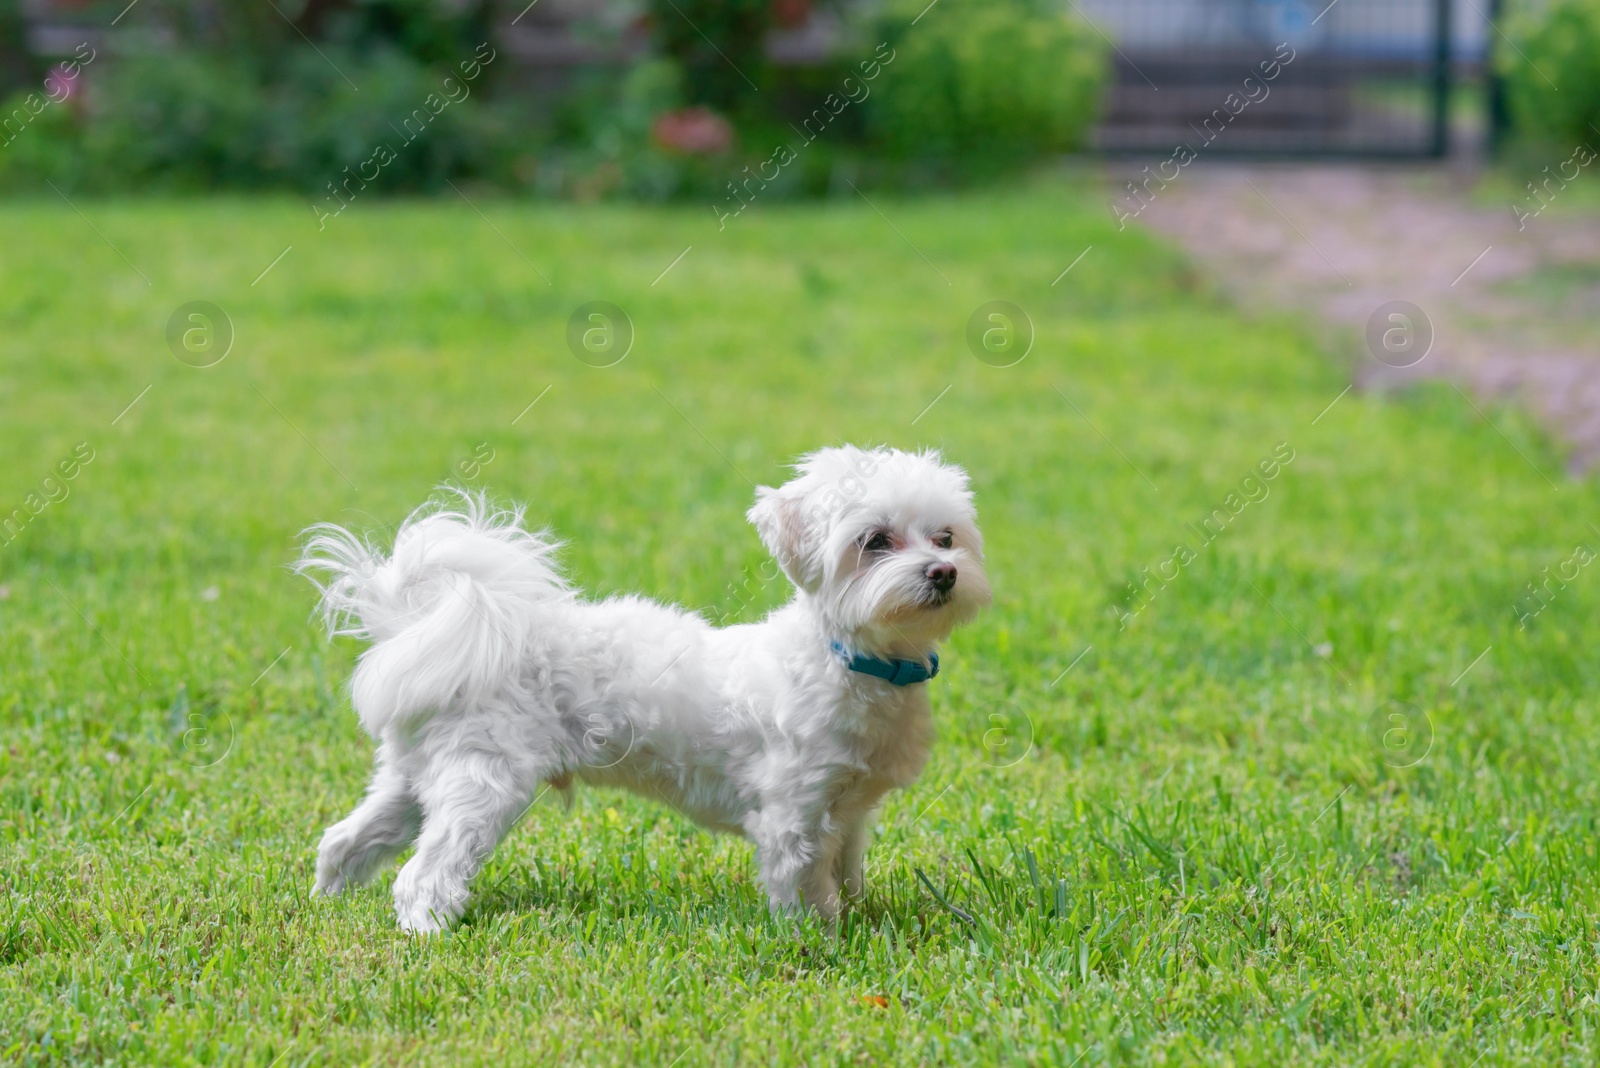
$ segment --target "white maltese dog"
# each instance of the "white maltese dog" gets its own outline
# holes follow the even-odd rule
[[[551,560],[554,543],[523,528],[521,511],[498,511],[463,493],[460,512],[427,505],[403,522],[388,556],[342,527],[312,527],[299,569],[325,572],[321,601],[331,632],[369,640],[352,678],[352,704],[378,748],[376,769],[365,799],[321,839],[314,890],[327,895],[364,883],[413,840],[417,848],[393,886],[398,921],[407,931],[438,931],[463,914],[472,878],[545,783],[571,796],[572,781],[624,787],[663,800],[708,828],[746,835],[755,847],[762,881],[774,911],[811,908],[833,922],[845,897],[860,897],[868,822],[887,790],[914,782],[926,762],[933,733],[926,682],[938,672],[937,646],[990,601],[968,476],[935,454],[846,447],[818,450],[799,461],[796,478],[779,488],[761,487],[748,517],[797,592],[760,623],[716,628],[697,614],[630,595],[589,602],[570,592]]]

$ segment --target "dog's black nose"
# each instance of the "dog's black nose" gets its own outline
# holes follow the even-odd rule
[[[928,566],[925,571],[925,575],[939,593],[946,593],[955,585],[957,577],[957,569],[953,564],[945,562],[938,562]]]

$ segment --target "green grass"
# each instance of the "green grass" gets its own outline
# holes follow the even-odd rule
[[[1070,180],[976,197],[751,209],[719,233],[709,211],[577,208],[359,202],[319,234],[301,204],[273,202],[23,204],[0,208],[8,254],[0,265],[2,516],[84,441],[94,459],[0,554],[0,1060],[22,1063],[428,1064],[639,1063],[1474,1064],[1592,1063],[1598,1055],[1595,815],[1600,762],[1593,633],[1600,569],[1588,568],[1522,631],[1511,606],[1541,571],[1600,541],[1595,487],[1563,479],[1560,456],[1516,413],[1492,409],[1493,428],[1448,387],[1335,400],[1349,379],[1299,323],[1242,319],[1149,236],[1115,230],[1092,183]],[[311,626],[312,589],[287,571],[299,529],[317,519],[387,527],[487,443],[494,456],[470,484],[521,500],[565,538],[569,570],[590,591],[636,590],[749,620],[783,598],[741,513],[801,450],[839,441],[939,446],[973,473],[989,548],[995,608],[953,641],[932,695],[941,737],[922,782],[888,800],[868,862],[869,899],[834,939],[769,920],[745,843],[706,836],[660,804],[602,791],[537,802],[482,872],[464,925],[446,938],[416,941],[395,930],[388,884],[337,900],[309,899],[316,837],[360,796],[372,751],[341,695],[356,648],[328,645]],[[199,298],[225,307],[238,335],[228,359],[203,371],[176,361],[162,339],[172,309]],[[1004,370],[978,362],[962,341],[971,310],[995,298],[1024,306],[1038,330],[1032,354]],[[565,349],[566,317],[589,299],[626,308],[638,338],[621,365],[587,367]],[[1295,457],[1209,548],[1188,531],[1282,441]],[[1199,555],[1124,628],[1127,586],[1183,540]],[[1389,701],[1416,706],[1410,732],[1384,734]]]

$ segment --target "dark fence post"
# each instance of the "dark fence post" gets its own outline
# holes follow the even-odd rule
[[[1449,154],[1450,134],[1452,83],[1452,32],[1451,19],[1453,0],[1435,0],[1435,39],[1434,102],[1432,156],[1442,158]]]
[[[1491,0],[1488,12],[1489,25],[1486,37],[1484,62],[1489,153],[1494,158],[1500,154],[1510,129],[1510,121],[1505,82],[1496,60],[1498,50],[1497,33],[1504,17],[1504,0]]]

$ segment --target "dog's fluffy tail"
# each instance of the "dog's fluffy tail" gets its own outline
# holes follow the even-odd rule
[[[352,701],[367,732],[378,738],[386,726],[496,694],[515,681],[531,632],[545,609],[568,596],[566,584],[550,561],[557,544],[522,527],[523,511],[496,508],[484,497],[455,489],[448,498],[422,506],[401,524],[388,557],[370,542],[335,524],[318,524],[305,531],[303,552],[295,570],[309,575],[321,590],[321,609],[331,635],[348,635],[373,642],[362,655],[352,682]]]

